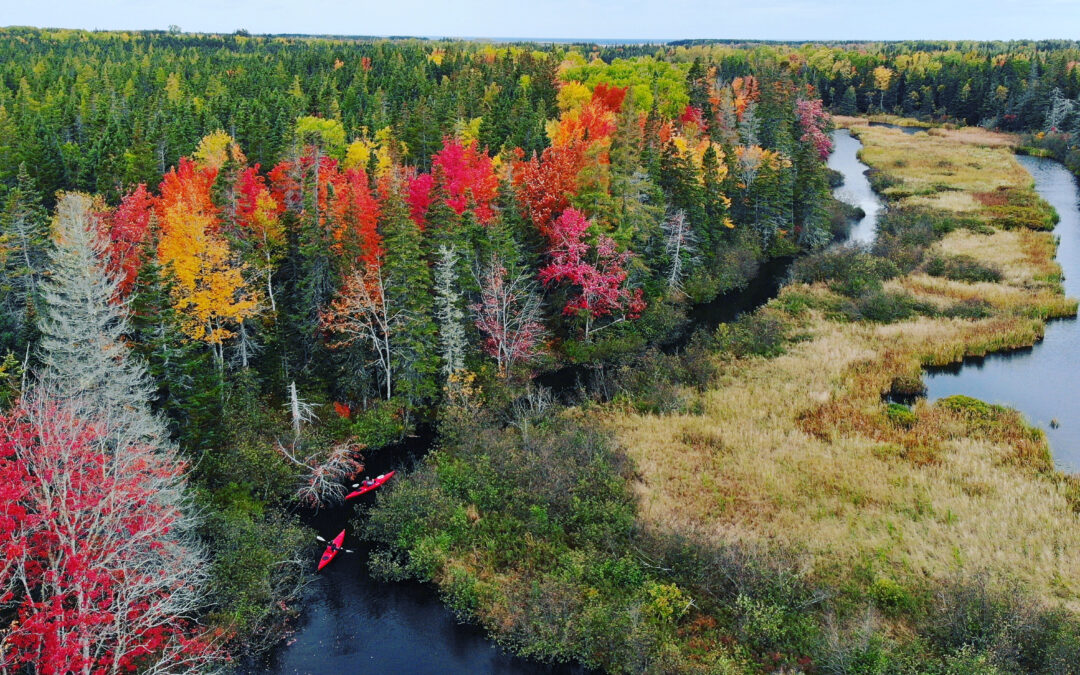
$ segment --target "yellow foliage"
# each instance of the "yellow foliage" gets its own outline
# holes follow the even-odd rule
[[[885,66],[878,66],[873,70],[874,79],[876,88],[883,91],[888,89],[894,72],[889,68]]]
[[[172,298],[181,316],[181,329],[192,339],[218,345],[235,334],[227,327],[252,316],[257,306],[255,294],[246,289],[242,265],[234,264],[228,242],[217,233],[218,216],[209,194],[210,183],[206,173],[182,165],[179,173],[173,171],[165,177],[161,198],[158,203],[158,216],[161,229],[161,238],[158,245],[158,260],[173,276]]]
[[[564,112],[575,111],[591,100],[592,94],[590,88],[578,81],[571,81],[562,84],[557,95],[557,101],[560,111]]]
[[[178,103],[182,97],[180,78],[176,73],[171,73],[168,77],[165,87],[166,96],[170,103]]]
[[[469,120],[461,119],[457,120],[454,126],[454,134],[456,138],[466,145],[476,142],[479,138],[480,131],[480,127],[482,123],[482,117],[476,117]]]
[[[374,143],[365,139],[356,139],[347,146],[346,153],[343,164],[346,169],[361,168],[366,168],[374,149]]]
[[[221,129],[204,136],[192,157],[199,166],[219,170],[226,161],[230,158],[242,164],[246,163],[246,158],[235,140],[228,134]]]

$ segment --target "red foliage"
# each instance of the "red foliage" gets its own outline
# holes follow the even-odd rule
[[[103,219],[103,223],[108,229],[108,267],[110,272],[119,276],[120,282],[118,290],[121,298],[125,297],[131,292],[142,263],[142,246],[148,234],[153,207],[153,199],[146,190],[145,184],[139,184],[135,190],[125,195],[117,208]]]
[[[305,200],[305,192],[311,189],[307,184],[314,179],[316,164],[314,156],[308,152],[297,161],[284,159],[268,173],[271,183],[271,193],[281,210],[287,210],[297,213],[302,213],[306,207]],[[320,224],[323,224],[327,210],[329,195],[329,186],[338,171],[338,162],[330,157],[320,156],[318,164],[319,183],[317,208],[320,216]]]
[[[475,142],[464,145],[459,141],[449,138],[444,140],[444,148],[433,156],[433,172],[447,193],[447,204],[460,216],[471,206],[478,222],[482,224],[489,224],[494,217],[493,204],[497,196],[498,180],[494,172],[491,160],[487,153],[479,150]]]
[[[602,82],[596,85],[592,94],[592,102],[599,103],[602,107],[611,112],[616,113],[621,111],[622,105],[628,92],[628,87],[622,87],[612,86]]]
[[[217,176],[217,170],[209,167],[201,168],[188,158],[181,158],[178,167],[166,173],[159,187],[159,195],[156,200],[156,206],[160,212],[172,207],[192,209],[208,218],[207,234],[218,234],[221,224],[217,208],[212,201],[213,186]]]
[[[585,260],[591,246],[583,240],[590,223],[579,211],[571,208],[566,210],[555,222],[552,228],[551,262],[538,272],[542,283],[565,282],[577,287],[579,291],[569,299],[563,310],[564,315],[584,315],[586,319],[586,338],[592,330],[592,323],[595,319],[618,313],[623,314],[623,318],[636,318],[646,308],[641,289],[630,290],[624,286],[627,276],[624,266],[633,255],[628,251],[620,252],[612,238],[600,234],[592,248],[594,263]]]
[[[433,199],[432,194],[435,184],[434,175],[423,173],[408,180],[406,198],[409,205],[410,215],[419,227],[423,228],[425,224],[425,217]]]
[[[550,237],[552,223],[558,215],[570,207],[570,198],[577,193],[577,175],[583,164],[584,156],[578,147],[556,147],[552,146],[545,149],[539,158],[535,157],[515,165],[514,180],[519,202],[534,225],[544,235]]]
[[[811,144],[822,160],[829,156],[833,146],[832,140],[826,132],[829,121],[829,115],[823,108],[822,100],[818,99],[807,100],[802,98],[796,102],[796,116],[800,127],[803,132],[800,140]]]
[[[687,105],[683,113],[679,119],[682,124],[692,124],[697,126],[701,130],[706,130],[707,126],[701,109],[695,106]]]
[[[180,514],[177,507],[154,499],[157,486],[179,479],[182,466],[168,464],[149,448],[127,447],[121,458],[114,455],[106,425],[82,420],[59,404],[46,402],[29,407],[21,406],[0,418],[0,543],[5,557],[0,567],[0,588],[4,602],[15,611],[18,619],[5,628],[4,650],[0,652],[0,669],[47,674],[135,672],[149,660],[164,667],[160,672],[190,672],[215,656],[213,647],[183,618],[167,612],[183,610],[169,600],[186,589],[184,546],[164,546]]]
[[[334,412],[340,417],[347,420],[351,418],[351,410],[349,406],[345,404],[335,401],[333,404]]]
[[[471,209],[479,224],[489,224],[495,217],[494,203],[497,197],[498,183],[491,160],[487,153],[479,150],[475,142],[464,144],[454,138],[445,138],[443,148],[433,156],[432,173],[419,175],[410,182],[408,199],[410,206],[410,214],[419,226],[424,227],[424,219],[433,199],[432,192],[437,185],[446,193],[446,203],[458,216]]]
[[[372,192],[366,172],[359,167],[335,175],[333,179],[333,198],[330,207],[334,223],[332,233],[334,241],[332,247],[338,255],[351,251],[360,262],[368,266],[377,265],[383,253],[382,239],[377,229],[379,214],[379,204]]]
[[[265,203],[267,198],[273,199],[263,176],[259,174],[259,164],[245,169],[238,175],[235,187],[237,195],[236,219],[241,226],[251,227],[257,218],[261,208]]]
[[[366,55],[361,58],[361,66],[364,71],[370,71],[372,67],[372,59]]]

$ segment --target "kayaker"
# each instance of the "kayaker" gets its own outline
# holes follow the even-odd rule
[[[370,487],[375,485],[375,480],[370,478],[365,478],[362,482],[362,486],[365,487]]]

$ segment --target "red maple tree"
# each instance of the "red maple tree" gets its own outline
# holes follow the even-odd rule
[[[633,257],[630,251],[619,251],[614,239],[602,234],[597,237],[594,245],[590,246],[584,238],[590,222],[582,213],[572,208],[567,210],[553,223],[552,234],[551,260],[539,273],[540,280],[547,286],[560,281],[576,287],[563,309],[564,315],[584,316],[586,340],[598,330],[595,320],[608,316],[618,316],[606,326],[638,317],[646,306],[641,289],[629,289],[625,284],[627,277],[625,265]],[[587,260],[591,249],[593,261]]]
[[[480,224],[489,224],[495,217],[494,205],[498,191],[498,180],[490,157],[478,147],[476,142],[464,143],[456,139],[448,137],[443,140],[443,148],[433,155],[431,174],[420,174],[410,181],[408,195],[411,217],[423,228],[424,218],[433,200],[433,191],[437,186],[445,192],[447,205],[460,216],[470,209]]]
[[[124,196],[116,209],[102,218],[102,224],[107,228],[108,245],[107,258],[109,271],[120,279],[118,290],[121,299],[130,294],[142,264],[142,247],[149,231],[153,207],[153,197],[148,193],[145,184],[139,184],[137,188]]]
[[[107,422],[82,419],[70,405],[42,397],[19,405],[0,419],[0,601],[7,628],[0,637],[0,670],[46,675],[130,673],[150,667],[158,673],[188,673],[221,656],[212,639],[186,618],[199,602],[189,577],[191,550],[172,535],[184,518],[179,504],[168,504],[154,498],[159,489],[180,479],[183,466],[169,463],[151,449],[130,443],[117,452],[114,432]]]

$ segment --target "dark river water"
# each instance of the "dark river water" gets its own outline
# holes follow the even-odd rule
[[[956,394],[963,394],[1019,409],[1033,423],[1046,431],[1056,462],[1065,470],[1080,471],[1080,388],[1077,377],[1080,372],[1080,325],[1075,318],[1048,322],[1043,340],[1031,348],[970,359],[955,367],[929,370],[924,377],[931,400]],[[1059,163],[1043,158],[1020,156],[1019,161],[1034,176],[1036,189],[1043,198],[1055,207],[1061,218],[1054,232],[1059,237],[1058,260],[1064,270],[1066,293],[1073,298],[1080,295],[1080,191],[1072,174]],[[1056,420],[1060,427],[1051,428],[1051,420]]]
[[[547,666],[508,655],[486,638],[480,628],[460,623],[441,603],[433,587],[415,582],[387,583],[374,580],[367,571],[368,546],[349,528],[345,545],[356,553],[342,553],[312,580],[303,601],[304,611],[294,633],[264,658],[237,669],[242,674],[337,675],[377,673],[537,675],[584,673],[583,669],[571,666]],[[400,445],[377,451],[366,458],[368,476],[413,466],[433,442],[430,434]],[[357,506],[371,505],[376,495],[369,493],[343,507],[306,514],[306,523],[328,539],[344,529]],[[312,567],[318,555],[313,548]]]

